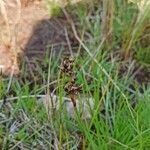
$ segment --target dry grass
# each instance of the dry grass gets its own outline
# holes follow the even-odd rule
[[[36,23],[37,20],[45,18],[43,17],[46,13],[47,14],[46,10],[43,10],[41,6],[42,4],[39,6],[33,6],[33,8],[31,4],[28,9],[27,6],[29,1],[11,0],[6,0],[5,2],[2,0],[1,0],[0,7],[1,13],[0,20],[1,32],[0,30],[1,38],[0,42],[1,48],[1,57],[4,56],[4,58],[12,60],[11,63],[7,64],[5,64],[6,62],[1,60],[0,63],[1,66],[3,66],[2,68],[2,72],[5,74],[11,74],[11,72],[14,72],[14,74],[18,74],[17,70],[12,70],[13,67],[11,66],[16,66],[17,63],[18,65],[18,59],[17,61],[18,55],[19,53],[23,53],[22,49],[28,41],[30,36],[31,36],[34,25],[34,23]],[[36,16],[36,9],[41,10]],[[35,21],[34,17],[35,18],[38,19]],[[2,54],[3,52],[3,56]]]

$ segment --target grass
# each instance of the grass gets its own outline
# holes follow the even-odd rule
[[[137,64],[140,68],[145,66],[140,66],[138,60],[148,63],[148,58],[144,56],[146,52],[141,49],[149,49],[143,46],[139,39],[149,34],[147,33],[132,37],[131,36],[136,28],[132,25],[132,21],[137,19],[137,15],[138,7],[134,4],[129,4],[121,0],[116,0],[114,3],[114,11],[110,11],[113,23],[108,22],[111,27],[111,31],[101,32],[104,27],[103,23],[107,23],[100,19],[106,19],[102,17],[101,18],[103,7],[93,3],[88,7],[85,5],[75,5],[71,6],[66,10],[62,10],[65,14],[73,30],[73,33],[79,44],[76,50],[84,53],[73,57],[75,60],[73,69],[76,74],[76,84],[82,85],[82,91],[77,95],[81,98],[79,102],[85,102],[89,107],[90,119],[86,119],[86,114],[82,115],[82,110],[74,108],[71,112],[75,112],[74,118],[70,118],[62,99],[68,96],[64,89],[65,84],[65,78],[60,76],[61,53],[58,58],[52,57],[53,50],[48,51],[43,62],[39,62],[35,60],[35,64],[38,69],[36,73],[28,74],[26,64],[22,64],[22,76],[17,78],[1,78],[0,85],[0,149],[4,150],[23,149],[78,149],[123,150],[150,150],[150,86],[148,82],[140,84],[136,79],[134,70]],[[54,108],[49,97],[44,95],[49,95],[54,90],[57,97],[56,105],[59,108]],[[121,59],[121,55],[127,46],[127,53],[132,53],[132,57],[126,57],[126,59]],[[137,28],[141,31],[144,27],[146,22],[142,22]],[[91,108],[88,101],[91,97],[94,104]],[[71,14],[76,15],[76,20],[72,22]],[[136,47],[140,49],[136,55]],[[105,13],[109,15],[109,8]],[[111,41],[107,38],[111,36]],[[125,71],[120,71],[125,67]]]

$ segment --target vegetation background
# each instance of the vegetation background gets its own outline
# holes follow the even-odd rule
[[[60,19],[67,23],[67,26],[64,30],[64,35],[62,39],[66,38],[65,42],[59,47],[60,53],[55,53],[54,46],[58,44],[57,39],[53,44],[49,44],[45,47],[44,58],[40,59],[36,56],[32,57],[33,67],[29,67],[29,62],[25,59],[30,57],[22,57],[20,68],[21,72],[19,76],[0,77],[0,149],[5,150],[28,149],[46,150],[53,149],[66,149],[119,150],[150,150],[150,144],[150,70],[150,0],[116,0],[112,1],[108,0],[93,0],[87,2],[83,1],[77,3],[72,1],[55,1],[47,0],[45,4],[47,9],[45,10],[51,17],[50,22],[53,18],[56,22]],[[9,31],[9,27],[6,9],[2,0],[0,4],[1,12],[6,22],[7,31]],[[80,87],[80,91],[71,93],[65,88],[71,80],[73,83],[69,89]],[[30,2],[30,6],[37,5],[33,1],[22,1],[16,0],[17,4],[21,4],[25,2],[25,7]],[[69,63],[72,67],[71,79],[67,76]],[[75,100],[77,106],[73,106],[71,99]],[[63,64],[66,57],[72,62],[67,60],[67,65]],[[57,33],[59,38],[60,29]],[[24,29],[28,32],[28,27]]]

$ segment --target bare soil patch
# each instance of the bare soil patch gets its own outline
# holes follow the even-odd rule
[[[16,57],[18,57],[18,54],[22,56],[19,60],[19,61],[23,62],[22,61],[26,56],[30,59],[31,58],[41,56],[39,57],[44,56],[45,53],[47,49],[54,49],[52,50],[56,52],[56,54],[63,48],[67,47],[67,36],[69,36],[69,41],[71,45],[72,46],[76,44],[74,40],[70,41],[72,38],[68,30],[68,24],[65,17],[62,15],[58,17],[50,17],[48,13],[48,10],[44,7],[43,2],[38,0],[34,1],[22,1],[22,3],[21,14],[17,14],[18,13],[16,10],[17,6],[16,5],[12,0],[12,5],[8,5],[8,12],[9,19],[8,17],[11,36],[11,39],[9,36],[6,23],[2,16],[0,16],[1,35],[3,36],[3,40],[0,41],[0,57],[6,58],[11,60],[10,64],[2,60],[0,60],[0,65],[3,66],[2,69],[3,74],[9,75],[12,71],[12,66],[15,66],[14,74],[18,74],[19,69],[18,64],[16,61]],[[20,15],[20,19],[18,24],[16,21],[17,15]]]

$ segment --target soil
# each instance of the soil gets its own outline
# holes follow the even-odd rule
[[[22,5],[19,23],[17,25],[16,21],[17,13],[18,13],[16,10],[17,6],[15,2],[15,0],[9,0],[7,11],[9,23],[10,30],[11,34],[11,39],[7,31],[7,26],[4,20],[2,14],[0,17],[0,24],[1,28],[0,32],[4,40],[0,40],[0,57],[6,58],[11,60],[10,64],[5,62],[6,61],[0,60],[0,66],[4,66],[2,68],[2,73],[6,75],[10,74],[12,71],[12,66],[15,66],[14,74],[18,74],[19,69],[18,65],[15,60],[16,60],[16,56],[23,56],[18,60],[22,62],[22,60],[26,57],[28,57],[28,61],[33,60],[30,58],[36,58],[38,57],[43,58],[44,55],[47,49],[52,49],[52,46],[56,55],[58,55],[63,46],[63,52],[68,52],[68,47],[66,37],[66,32],[68,34],[71,46],[75,46],[77,44],[76,43],[68,28],[69,26],[63,14],[59,14],[61,15],[57,17],[52,17],[48,14],[48,10],[44,7],[43,2],[44,1],[36,0],[22,0]],[[15,49],[15,51],[12,50]],[[15,45],[14,43],[15,40]]]

